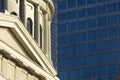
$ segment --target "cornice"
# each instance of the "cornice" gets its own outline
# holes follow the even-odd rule
[[[50,21],[52,17],[53,17],[55,8],[52,0],[44,0],[48,5],[51,12],[51,14]]]
[[[43,1],[42,0],[26,0],[34,3],[34,4],[38,4],[40,7],[44,8],[44,10],[46,10],[45,6],[43,4],[45,3],[46,5],[48,5],[48,7],[50,11],[50,14],[49,14],[50,16],[49,16],[49,20],[51,20],[54,14],[54,10],[55,10],[55,8],[52,0],[43,0]],[[44,2],[44,3],[41,3],[41,2]],[[41,4],[42,4],[42,5]],[[48,13],[49,13],[49,12]]]

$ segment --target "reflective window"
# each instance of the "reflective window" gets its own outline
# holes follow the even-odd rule
[[[79,60],[81,67],[87,65],[87,56],[81,56],[79,59]]]
[[[110,49],[114,49],[118,48],[119,44],[119,40],[117,39],[112,39],[114,40],[110,40],[109,43]]]
[[[85,6],[86,2],[86,0],[78,0],[77,4],[78,2],[78,6]]]
[[[86,32],[82,32],[78,34],[78,41],[80,42],[81,41],[85,41],[86,39]]]
[[[120,12],[120,2],[118,2],[118,9]]]
[[[95,16],[96,14],[96,7],[90,7],[92,8],[88,8],[87,11],[87,16]]]
[[[68,11],[68,20],[72,19],[76,19],[76,11],[74,10],[70,11]]]
[[[58,13],[58,20],[61,21],[66,21],[67,16],[66,18],[66,12],[61,12],[63,13]]]
[[[117,24],[117,16],[115,15],[110,15],[112,16],[108,16],[108,24],[110,25]]]
[[[87,26],[88,28],[92,28],[96,27],[96,19],[88,19],[88,23]]]
[[[77,4],[78,3],[77,5],[80,6],[85,6],[86,4],[86,0],[78,0]]]
[[[67,35],[63,35],[59,36],[59,45],[63,45],[67,43]]]
[[[84,78],[87,77],[88,70],[85,68],[81,68],[80,71],[80,78]]]
[[[99,57],[96,55],[92,55],[88,56],[88,64],[91,65],[97,64],[99,61]]]
[[[78,24],[78,30],[81,30],[86,29],[86,21],[84,19],[83,21],[79,21]]]
[[[67,31],[67,27],[65,22],[64,24],[59,24],[58,27],[59,25],[58,30],[59,33],[63,33]]]
[[[120,15],[118,15],[118,18],[120,24]]]
[[[110,57],[108,53],[102,53],[98,56],[100,57],[100,62],[101,64],[106,63],[110,62],[109,61],[109,57]]]
[[[94,77],[99,75],[99,68],[97,67],[91,67],[90,70],[90,77]]]
[[[68,39],[68,43],[73,43],[77,42],[77,35],[75,34],[71,34],[67,35]]]
[[[95,31],[88,31],[88,32],[87,36],[88,40],[93,40],[97,39],[97,32]]]
[[[91,42],[93,43],[88,43],[88,52],[98,51],[97,50],[97,43],[95,42]]]
[[[68,0],[68,8],[71,8],[76,7],[76,0]]]
[[[101,29],[99,30],[98,31],[98,39],[102,39],[106,38],[107,40],[107,29]]]
[[[67,48],[69,47],[60,47],[58,50],[58,55],[62,57],[63,56],[67,55],[69,49]]]
[[[116,12],[117,8],[116,7],[116,3],[111,3],[113,4],[108,4],[108,13],[115,12]]]
[[[116,73],[119,72],[120,72],[120,64],[114,64],[110,66],[111,74],[114,76],[116,76]]]
[[[119,51],[114,51],[110,52],[110,61],[113,62],[119,62],[120,58],[120,56]]]
[[[97,13],[98,15],[105,14],[106,14],[106,5],[101,5],[103,6],[98,6],[97,9]]]
[[[97,0],[97,3],[102,3],[106,2],[106,0]]]
[[[108,41],[100,41],[102,42],[98,42],[98,50],[108,50],[109,46],[108,45]]]
[[[74,53],[76,56],[77,52],[77,46],[76,45],[72,45],[68,47],[69,52],[68,50],[68,55],[72,55],[72,57]],[[78,62],[74,63],[77,64],[77,63]]]
[[[58,9],[61,10],[66,9],[66,0],[62,1],[59,1],[58,4]]]
[[[89,5],[90,4],[95,4],[96,2],[96,0],[87,0],[87,4]]]
[[[75,57],[73,58],[69,58],[68,62],[69,64],[68,63],[69,67],[77,67],[79,63],[78,59],[79,61],[79,59]],[[72,56],[74,54],[73,52]]]
[[[68,63],[68,59],[62,58],[64,59],[59,60],[60,62],[59,61],[60,65],[59,63],[61,70],[63,68],[67,68],[68,64],[66,63]]]
[[[109,75],[109,66],[105,65],[101,66],[100,67],[100,75],[104,75],[105,76]]]
[[[116,27],[112,27],[114,28],[110,28],[108,29],[109,33],[109,37],[118,37],[118,28]]]
[[[76,47],[78,47],[78,53],[80,54],[87,53],[87,44],[80,44]]]
[[[78,10],[78,18],[82,18],[86,17],[86,9],[82,9]]]
[[[77,22],[69,22],[68,25],[68,32],[76,31],[77,28],[76,23]]]
[[[106,17],[99,17],[98,20],[98,26],[105,26],[107,23]]]
[[[69,80],[78,79],[79,79],[79,70],[75,69],[74,70],[70,70],[69,73]]]

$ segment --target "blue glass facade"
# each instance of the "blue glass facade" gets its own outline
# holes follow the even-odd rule
[[[57,0],[57,47],[58,61],[58,75],[60,79],[61,80],[117,80],[118,77],[120,73],[120,0]]]
[[[51,46],[51,50],[52,54],[51,58],[54,66],[56,70],[57,68],[57,6],[56,2],[57,4],[56,0],[54,0],[55,12],[52,20],[51,29],[51,44],[52,42]]]

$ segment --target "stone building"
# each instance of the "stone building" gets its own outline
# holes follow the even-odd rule
[[[0,80],[59,80],[59,79],[56,75],[58,74],[57,73],[53,66],[51,59],[51,39],[50,28],[52,17],[54,13],[54,6],[52,0],[0,0]]]

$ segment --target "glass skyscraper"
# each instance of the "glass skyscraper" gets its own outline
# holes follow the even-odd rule
[[[57,3],[56,5],[57,1],[56,3],[57,0],[54,0],[55,11],[54,15],[52,19],[51,30],[51,41],[52,45],[51,43],[51,49],[52,55],[51,56],[53,64],[56,70],[57,68],[57,62],[58,64],[57,60],[58,62],[57,57]]]
[[[58,61],[57,65],[58,75],[60,79],[61,80],[119,80],[120,72],[120,0],[58,0],[55,2],[57,5],[57,27],[51,29],[58,31],[52,34],[53,35],[57,34],[56,44],[57,44],[55,49],[57,49],[55,53],[56,54],[57,54]]]

